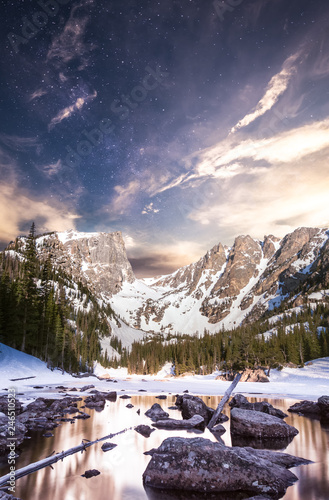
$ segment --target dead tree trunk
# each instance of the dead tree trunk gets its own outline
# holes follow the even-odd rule
[[[226,403],[229,399],[232,392],[240,380],[242,376],[242,373],[238,373],[234,379],[232,383],[226,391],[224,395],[212,417],[207,427],[211,430],[216,424],[217,420],[223,409]]]
[[[117,433],[106,436],[101,438],[94,441],[82,443],[81,444],[70,449],[30,464],[22,468],[15,471],[15,480],[39,470],[44,468],[63,459],[68,456],[84,450],[89,447],[97,443],[105,440],[110,439],[129,430],[136,428],[132,427],[123,430]],[[0,477],[0,487],[5,485],[14,478],[8,473],[7,475]]]

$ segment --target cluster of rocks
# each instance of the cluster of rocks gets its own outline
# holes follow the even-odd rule
[[[78,408],[78,402],[82,401],[82,397],[74,397],[67,396],[58,400],[39,398],[29,404],[24,408],[17,398],[15,402],[15,427],[16,449],[19,452],[19,447],[26,438],[29,431],[43,431],[45,437],[52,437],[53,435],[50,431],[57,427],[62,422],[69,422],[73,423],[78,419],[87,419],[91,416]],[[0,457],[8,454],[8,399],[6,395],[0,398]],[[106,401],[116,401],[117,396],[117,392],[99,392],[95,390],[85,400],[85,406],[99,411],[104,409]]]
[[[266,402],[249,403],[243,395],[237,393],[229,404],[231,408],[230,429],[233,447],[227,447],[218,436],[226,430],[218,423],[229,419],[226,415],[220,414],[215,426],[212,431],[218,439],[217,443],[201,438],[181,438],[175,437],[164,440],[160,447],[147,452],[152,458],[143,475],[144,486],[150,499],[172,499],[179,492],[179,499],[200,498],[212,498],[211,494],[226,494],[225,498],[248,498],[253,500],[276,499],[282,497],[286,489],[298,479],[289,469],[298,465],[310,463],[308,460],[272,451],[284,447],[298,434],[298,430],[284,422],[285,413]],[[213,417],[214,410],[208,407],[201,398],[187,394],[176,396],[176,408],[181,411],[182,420],[171,419],[158,403],[145,413],[154,421],[153,426],[166,429],[197,428],[204,428]]]
[[[316,402],[308,401],[302,401],[295,404],[291,406],[287,411],[297,413],[301,415],[320,419],[323,423],[329,423],[329,396],[321,396]]]
[[[264,370],[265,369],[259,368],[254,370],[252,369],[246,369],[242,374],[242,378],[241,376],[240,382],[254,382],[265,383],[270,382],[270,381]],[[231,381],[233,381],[236,375],[236,373],[232,371],[216,376],[216,380]]]

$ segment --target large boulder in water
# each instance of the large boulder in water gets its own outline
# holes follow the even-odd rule
[[[182,413],[182,418],[187,420],[195,415],[199,415],[203,417],[206,425],[208,424],[214,412],[214,409],[208,407],[200,397],[187,394],[177,396],[175,404]]]
[[[232,399],[228,405],[232,408],[240,408],[248,410],[258,411],[264,413],[283,419],[288,415],[280,410],[275,408],[269,403],[264,401],[252,403],[248,402],[247,398],[240,394],[236,394]]]
[[[298,434],[298,430],[294,427],[287,424],[277,417],[256,411],[248,410],[237,408],[233,408],[231,411],[231,420],[230,424],[231,434],[237,436],[249,437],[263,439],[283,439],[292,437]]]
[[[164,440],[160,447],[149,452],[152,457],[143,475],[144,486],[153,489],[186,492],[214,493],[244,493],[249,496],[261,494],[267,495],[273,499],[279,499],[284,495],[286,488],[297,480],[296,476],[287,469],[298,465],[310,463],[306,460],[286,454],[250,448],[233,448],[201,438],[186,438],[173,437]]]

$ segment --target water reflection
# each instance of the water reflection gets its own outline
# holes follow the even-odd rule
[[[166,437],[172,436],[191,437],[196,434],[183,430],[177,431],[155,430],[148,439],[131,429],[124,434],[114,437],[111,441],[119,446],[110,451],[102,452],[100,443],[89,448],[85,452],[73,455],[56,464],[17,481],[15,494],[23,500],[106,500],[172,500],[203,499],[192,494],[176,496],[171,492],[145,491],[142,484],[142,475],[151,457],[142,454],[152,448],[157,448]],[[151,425],[152,421],[143,414],[155,402],[159,403],[171,418],[180,418],[180,411],[167,409],[174,404],[175,396],[168,396],[168,400],[159,400],[144,394],[132,397],[129,401],[135,407],[127,408],[127,400],[119,399],[115,402],[107,402],[104,411],[98,412],[84,407],[84,411],[90,414],[92,418],[85,420],[75,420],[74,424],[67,422],[53,430],[54,438],[43,438],[40,432],[31,434],[31,440],[25,445],[17,464],[17,469],[49,455],[54,451],[59,452],[77,445],[84,439],[94,440],[129,427],[141,424]],[[328,429],[321,426],[320,422],[289,413],[285,421],[298,429],[299,433],[290,444],[284,443],[282,451],[312,460],[314,464],[291,469],[300,480],[287,490],[284,500],[329,500],[328,441]],[[264,399],[285,412],[296,401],[279,399]],[[99,476],[87,479],[80,476],[88,469],[97,469],[101,472]],[[215,408],[221,397],[202,397],[207,405]],[[231,446],[231,438],[229,430],[229,422],[225,422],[226,433],[221,436],[226,445]],[[202,436],[215,442],[217,438],[206,429]],[[225,497],[207,495],[207,499],[221,500]],[[247,398],[252,402],[261,401],[265,398]],[[0,473],[4,474],[8,471],[1,468]],[[229,415],[229,407],[225,412]],[[140,415],[136,412],[140,408]]]

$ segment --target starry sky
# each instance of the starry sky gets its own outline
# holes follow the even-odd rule
[[[1,1],[0,32],[0,243],[2,248],[17,235],[26,234],[34,220],[38,232],[72,229],[83,231],[122,231],[130,260],[137,275],[146,277],[167,273],[196,260],[219,241],[230,246],[238,234],[247,234],[262,239],[266,233],[282,236],[300,226],[329,227],[328,201],[329,197],[329,4],[323,0],[160,0],[17,0]]]

